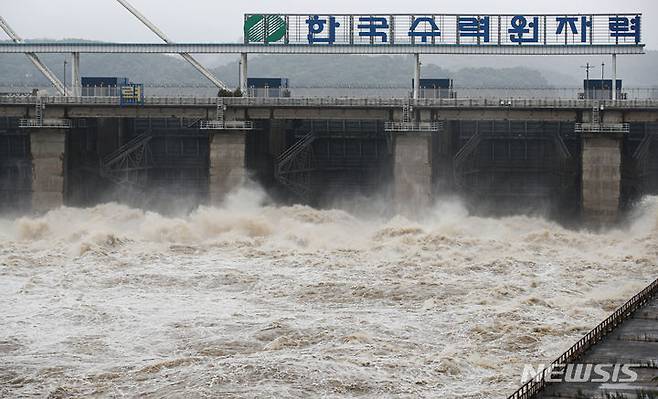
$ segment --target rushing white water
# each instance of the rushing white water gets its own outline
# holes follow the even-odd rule
[[[223,208],[201,208],[184,217],[172,218],[111,203],[87,209],[60,208],[41,217],[0,220],[0,397],[8,397],[228,397],[448,397],[481,398],[504,397],[519,385],[524,363],[550,362],[615,308],[650,281],[658,273],[658,198],[647,198],[626,227],[601,233],[568,230],[541,218],[515,217],[495,219],[470,216],[458,203],[438,203],[421,223],[397,217],[388,220],[359,218],[339,210],[317,210],[304,206],[282,207],[261,206],[262,195],[253,189],[236,192]]]

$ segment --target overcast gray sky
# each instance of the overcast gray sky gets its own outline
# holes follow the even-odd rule
[[[260,12],[287,13],[470,13],[478,14],[495,13],[643,13],[643,41],[649,49],[658,49],[658,24],[650,24],[658,18],[658,0],[617,1],[607,0],[561,0],[541,1],[481,0],[459,1],[419,0],[412,1],[388,0],[334,0],[325,2],[302,0],[253,1],[237,0],[186,0],[182,1],[146,0],[130,0],[132,4],[163,30],[172,40],[182,42],[235,42],[241,37],[243,14]],[[21,37],[33,39],[42,38],[60,39],[65,38],[81,38],[107,41],[128,42],[159,42],[154,35],[114,0],[0,0],[0,13]]]

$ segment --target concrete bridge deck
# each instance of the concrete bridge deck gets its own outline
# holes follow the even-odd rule
[[[658,396],[658,279],[632,298],[605,320],[586,335],[552,364],[565,366],[554,368],[559,372],[565,370],[567,365],[581,364],[585,365],[635,365],[630,369],[637,373],[637,380],[625,382],[630,377],[619,370],[616,374],[620,382],[589,382],[600,378],[598,374],[591,373],[586,382],[547,382],[548,372],[544,371],[509,397],[509,399],[548,399],[569,398],[573,399],[594,398],[634,399],[653,398]],[[605,369],[615,379],[614,367],[610,366]],[[586,376],[585,367],[576,373],[581,376]],[[553,378],[560,379],[557,373],[553,373]]]
[[[658,121],[658,99],[606,100],[486,98],[458,98],[450,99],[422,98],[418,99],[398,98],[256,98],[230,97],[226,98],[210,97],[145,97],[143,106],[121,106],[119,97],[70,97],[0,96],[0,116],[33,118],[37,102],[45,107],[45,115],[50,118],[127,117],[172,117],[206,119],[211,120],[216,118],[218,103],[226,108],[224,115],[226,120],[299,119],[362,119],[392,121],[402,121],[403,107],[411,107],[413,119],[428,122],[442,120],[544,120],[582,122],[589,122],[589,115],[594,107],[605,111],[601,113],[603,122],[637,122]]]
[[[406,104],[422,108],[516,108],[525,109],[529,108],[540,109],[545,108],[590,109],[596,106],[601,106],[607,109],[658,109],[658,99],[601,100],[587,99],[531,98],[421,98],[417,99],[403,98],[385,98],[315,97],[225,97],[145,96],[143,107],[166,106],[180,106],[199,107],[216,106],[219,101],[229,107],[292,107],[299,108],[328,107],[336,107],[399,108]],[[48,105],[55,105],[60,106],[67,105],[74,106],[97,105],[120,106],[120,98],[116,96],[84,96],[80,97],[68,96],[10,96],[0,96],[0,105],[34,105],[38,102]]]
[[[144,105],[148,106],[167,105],[179,105],[202,106],[216,105],[219,100],[229,106],[284,106],[307,107],[323,106],[354,107],[398,107],[408,104],[424,107],[491,107],[550,108],[590,108],[595,105],[602,105],[608,108],[658,108],[658,99],[649,98],[643,99],[639,98],[626,100],[609,100],[548,98],[418,98],[420,99],[367,97],[360,98],[342,97],[201,97],[179,96],[146,96]],[[116,96],[43,96],[7,95],[0,97],[0,104],[35,104],[39,98],[42,103],[52,104],[91,105],[97,104],[110,105],[120,105],[120,98]]]

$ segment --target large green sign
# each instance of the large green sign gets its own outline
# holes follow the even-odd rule
[[[245,21],[244,26],[244,34],[247,42],[277,42],[285,36],[286,32],[286,22],[281,16],[275,15],[269,15],[258,14],[249,16]]]
[[[421,45],[430,46],[562,46],[566,47],[589,46],[643,46],[641,39],[642,23],[647,23],[640,14],[497,14],[482,15],[462,14],[392,14],[388,15],[330,14],[247,14],[244,19],[245,43],[252,44],[314,45],[415,46]]]

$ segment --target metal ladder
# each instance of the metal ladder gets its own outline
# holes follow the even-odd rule
[[[402,112],[402,121],[403,123],[407,123],[412,122],[413,107],[411,105],[408,101],[405,101],[403,105]]]
[[[221,97],[217,99],[216,119],[216,120],[221,123],[225,122],[224,121],[224,103],[222,98]]]
[[[592,121],[590,121],[594,124],[601,124],[600,109],[599,105],[597,103],[592,109]]]
[[[38,126],[43,126],[43,121],[45,110],[45,105],[40,97],[38,97],[36,101],[35,116],[36,122]]]

